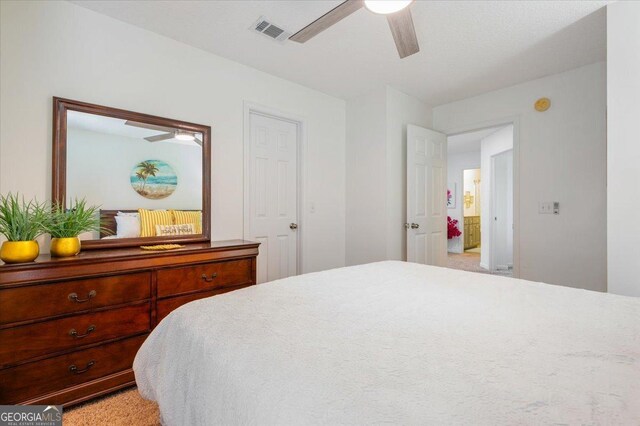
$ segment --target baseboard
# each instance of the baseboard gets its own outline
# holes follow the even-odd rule
[[[480,262],[479,266],[484,269],[489,270],[489,268],[487,264],[486,263]]]

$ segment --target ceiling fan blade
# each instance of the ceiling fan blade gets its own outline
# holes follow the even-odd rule
[[[195,141],[198,145],[202,146],[203,144],[202,140],[198,139],[199,138],[194,138],[194,143]]]
[[[300,43],[304,43],[328,28],[360,9],[364,6],[363,0],[347,0],[342,3],[288,38],[291,40]]]
[[[127,120],[124,124],[126,125],[143,128],[153,130],[168,132],[174,132],[176,129],[168,127],[156,125],[145,123]]]
[[[175,137],[175,133],[167,133],[159,135],[143,138],[149,142],[156,142],[165,140],[172,139]]]
[[[408,7],[396,13],[387,15],[387,19],[397,48],[400,58],[404,58],[420,51],[410,10]]]

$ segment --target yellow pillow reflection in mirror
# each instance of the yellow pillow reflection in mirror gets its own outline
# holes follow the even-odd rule
[[[172,212],[165,210],[155,210],[139,209],[140,227],[140,237],[151,237],[156,236],[156,225],[174,225]]]
[[[192,211],[170,210],[173,214],[174,220],[175,225],[188,224],[193,224],[194,226],[195,234],[202,234],[202,211]]]

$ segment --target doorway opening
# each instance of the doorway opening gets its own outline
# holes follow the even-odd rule
[[[513,272],[513,202],[514,198],[513,171],[513,157],[514,125],[509,124],[451,135],[447,139],[447,161],[448,197],[447,201],[448,231],[447,264],[449,268],[500,275],[511,276]]]

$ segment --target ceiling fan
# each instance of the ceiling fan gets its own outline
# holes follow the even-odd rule
[[[185,141],[193,141],[202,147],[202,141],[196,137],[195,133],[173,128],[128,120],[123,124],[127,125],[142,128],[166,132],[167,133],[143,138],[149,142],[157,142],[165,140],[174,139]]]
[[[289,39],[300,43],[304,43],[315,36],[363,7],[376,14],[386,15],[400,58],[404,58],[419,52],[419,48],[411,13],[409,6],[414,0],[347,0],[342,3],[299,31],[292,35]]]

